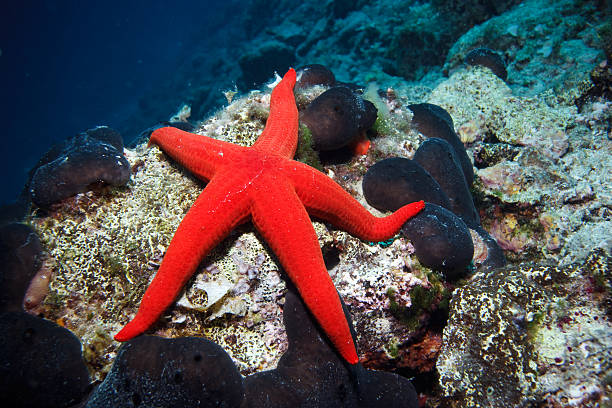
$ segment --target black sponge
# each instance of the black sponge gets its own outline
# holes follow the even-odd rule
[[[0,312],[0,385],[0,393],[3,406],[15,408],[19,407],[36,408],[53,408],[70,407],[82,400],[88,391],[89,385],[89,378],[87,369],[82,358],[80,341],[69,331],[52,322],[21,312]]]

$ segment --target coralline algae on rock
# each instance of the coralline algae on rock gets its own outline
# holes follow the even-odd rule
[[[477,180],[474,186],[484,225],[505,249],[521,260],[543,257],[569,263],[584,259],[592,247],[610,248],[610,241],[600,233],[610,221],[605,210],[612,202],[612,160],[609,151],[611,145],[605,130],[606,114],[590,114],[591,105],[585,106],[584,114],[578,115],[575,107],[545,95],[534,97],[516,96],[502,81],[487,70],[479,68],[461,68],[431,93],[429,101],[447,108],[451,113],[460,136],[478,156]],[[502,152],[499,157],[481,160],[483,150]]]
[[[466,54],[475,47],[487,46],[503,51],[504,58],[508,63],[508,81],[516,92],[522,95],[538,95],[552,88],[562,98],[571,103],[582,82],[587,79],[593,65],[604,53],[598,50],[600,38],[596,29],[606,24],[605,12],[599,13],[594,10],[595,4],[568,0],[548,1],[528,0],[508,11],[470,29],[453,45],[448,53],[444,69],[450,73],[463,63]]]
[[[488,274],[478,274],[465,286],[455,291],[450,304],[450,317],[444,332],[442,349],[437,364],[443,393],[465,407],[518,407],[545,400],[553,406],[567,406],[598,400],[605,392],[606,380],[612,359],[612,325],[606,317],[606,298],[611,292],[596,283],[610,276],[610,256],[600,251],[592,254],[586,262],[567,267],[524,265],[500,269]]]
[[[460,138],[465,141],[483,140],[492,136],[499,141],[513,145],[529,146],[538,143],[544,143],[539,140],[546,136],[547,142],[559,158],[567,149],[567,137],[564,133],[576,109],[569,106],[559,105],[552,107],[539,98],[524,98],[513,95],[511,89],[499,78],[486,68],[476,67],[466,70],[459,70],[433,90],[427,101],[441,106],[449,111],[453,118]]]

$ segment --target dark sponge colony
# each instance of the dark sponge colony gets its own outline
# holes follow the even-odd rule
[[[408,221],[402,228],[402,232],[412,243],[415,249],[415,254],[421,263],[427,267],[438,270],[442,270],[448,279],[455,279],[463,277],[463,273],[472,260],[474,248],[469,230],[464,222],[447,209],[431,203],[426,203],[424,210]]]
[[[25,293],[32,279],[41,267],[42,247],[40,240],[32,228],[27,225],[18,223],[12,223],[0,227],[0,311],[21,311]]]
[[[295,288],[289,283],[283,311],[283,320],[286,328],[289,345],[287,352],[282,356],[276,369],[252,375],[245,379],[245,385],[248,407],[253,408],[282,407],[324,408],[341,407],[373,408],[378,407],[390,408],[401,407],[418,407],[416,391],[409,380],[392,373],[367,370],[359,364],[349,367],[338,355],[322,333],[300,298]],[[352,331],[351,319],[344,304],[344,311]]]
[[[464,221],[456,214],[450,211],[455,198],[451,198],[435,178],[416,161],[404,158],[389,158],[379,162],[368,169],[362,183],[365,200],[372,206],[383,211],[394,211],[405,204],[420,200],[426,201],[426,208],[410,220],[402,231],[412,242],[415,248],[415,254],[422,264],[433,269],[443,271],[448,278],[458,278],[472,260],[474,248],[469,230]],[[458,166],[450,169],[451,173],[446,175],[451,180],[459,179],[471,200],[461,169]]]
[[[450,209],[450,201],[436,180],[416,162],[406,158],[395,157],[380,161],[370,167],[363,178],[362,185],[365,198],[370,205],[382,211],[395,211],[407,203],[423,200]]]
[[[316,98],[301,112],[300,121],[307,126],[311,133],[315,151],[325,151],[336,150],[346,146],[357,140],[366,131],[372,127],[377,117],[377,110],[373,104],[344,86],[337,86],[324,92]]]
[[[329,87],[333,86],[336,82],[333,72],[326,67],[320,64],[311,64],[300,67],[296,71],[297,77],[295,89],[299,89],[306,88],[317,85],[329,86]]]
[[[140,132],[135,142],[131,142],[136,145],[148,142],[152,133],[156,130],[163,127],[172,127],[188,132],[192,132],[197,128],[189,122],[185,121],[161,121],[155,125],[148,128]]]
[[[61,200],[86,190],[92,183],[103,182],[113,185],[125,185],[130,179],[130,164],[123,155],[123,141],[119,133],[107,127],[96,127],[69,139],[61,145],[54,147],[44,155],[32,171],[29,185],[32,202],[41,208],[45,208]]]
[[[412,123],[425,137],[442,139],[448,142],[454,149],[461,166],[466,181],[469,187],[472,185],[474,177],[473,167],[462,142],[455,132],[453,122],[449,113],[441,107],[437,105],[426,103],[408,105],[413,114]]]
[[[381,161],[369,168],[363,180],[363,190],[367,203],[380,210],[393,211],[408,203],[420,200],[427,201],[425,209],[407,223],[402,232],[414,243],[416,256],[423,265],[441,271],[450,279],[460,278],[472,260],[474,248],[468,227],[477,231],[487,246],[489,255],[480,267],[485,270],[505,265],[503,253],[496,243],[480,225],[480,218],[473,201],[469,188],[474,176],[473,169],[465,148],[454,131],[452,118],[448,112],[436,105],[424,103],[408,106],[414,112],[413,121],[421,133],[429,138],[418,147],[413,160],[402,158],[390,158]]]
[[[4,406],[15,408],[19,407],[36,408],[57,408],[73,406],[84,398],[89,389],[89,376],[81,354],[81,345],[78,339],[68,330],[52,322],[21,312],[5,312],[0,314],[0,387],[0,393]]]
[[[450,201],[450,210],[461,218],[470,228],[474,228],[480,225],[480,218],[476,209],[468,186],[462,172],[460,164],[454,149],[448,142],[442,139],[431,138],[421,144],[412,159],[428,172],[438,183]]]
[[[480,65],[488,68],[497,76],[505,82],[507,78],[507,72],[506,65],[502,57],[496,52],[488,48],[475,48],[468,53],[465,58],[465,62],[470,65]]]
[[[283,313],[290,347],[280,360],[276,369],[252,375],[243,379],[230,358],[220,347],[210,341],[198,338],[164,339],[156,337],[144,336],[132,340],[122,346],[109,374],[88,401],[86,408],[109,407],[159,406],[170,407],[187,406],[210,407],[280,408],[291,407],[313,408],[352,407],[386,407],[418,407],[416,393],[410,381],[395,374],[365,370],[359,365],[348,367],[323,335],[292,286],[288,284]]]
[[[97,407],[132,407],[136,406],[161,407],[239,407],[243,397],[242,379],[231,359],[221,347],[207,339],[191,337],[170,339],[150,336],[140,336],[130,341],[121,347],[110,372],[104,381],[92,395],[86,406],[90,408]]]

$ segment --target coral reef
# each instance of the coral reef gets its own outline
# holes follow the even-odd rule
[[[474,180],[469,189],[477,214],[471,214],[470,228],[444,208],[451,204],[430,205],[398,236],[384,242],[363,242],[322,222],[313,222],[330,276],[354,318],[356,341],[364,367],[393,371],[413,380],[424,406],[603,406],[610,401],[611,300],[610,276],[612,180],[609,85],[609,28],[598,2],[531,0],[523,2],[426,2],[410,4],[396,0],[289,4],[286,0],[274,1],[280,13],[264,13],[266,2],[252,0],[243,30],[249,33],[242,50],[224,51],[213,57],[200,51],[174,77],[141,104],[142,110],[162,118],[186,102],[192,109],[196,133],[247,146],[259,135],[268,116],[269,92],[255,91],[225,99],[219,89],[249,88],[274,76],[264,49],[272,44],[270,61],[299,64],[320,63],[332,70],[339,81],[367,84],[361,97],[375,105],[379,115],[368,136],[372,144],[366,155],[325,158],[317,166],[375,214],[383,215],[384,202],[396,207],[395,195],[424,193],[416,188],[436,189],[441,183],[394,164],[388,172],[376,173],[385,166],[413,159],[421,145],[441,144],[419,129],[417,106],[426,107],[431,117],[461,142],[446,140],[468,160],[454,173],[465,173],[464,164],[475,165]],[[125,188],[87,191],[31,214],[29,219],[49,254],[42,268],[26,274],[50,277],[50,291],[32,311],[69,329],[82,341],[84,359],[94,381],[113,380],[109,374],[119,346],[110,337],[135,311],[135,305],[154,274],[178,224],[203,186],[158,151],[140,144],[124,150],[132,178]],[[331,406],[344,394],[349,402],[387,392],[389,406],[408,381],[382,374],[346,371],[327,344],[307,322],[284,280],[282,271],[259,236],[248,226],[236,229],[200,266],[181,297],[149,333],[164,337],[204,336],[224,349],[243,377],[243,389],[254,405],[268,397],[314,405],[321,394]],[[464,64],[468,51],[481,47],[496,49],[508,65],[506,82],[485,67]],[[328,77],[298,91],[295,100],[301,110],[336,82]],[[314,163],[319,160],[303,127],[300,131],[301,157]],[[20,309],[26,284],[21,284],[6,303]],[[471,257],[476,273],[465,279],[465,267]],[[423,182],[406,193],[405,178]],[[174,368],[167,382],[186,378]],[[213,115],[207,114],[220,100],[226,106]],[[147,126],[129,118],[137,132]],[[179,92],[184,83],[191,84],[186,95]],[[366,384],[361,395],[351,386]],[[244,53],[243,69],[234,62]],[[497,270],[506,256],[510,265]],[[45,293],[33,286],[39,300]],[[282,317],[297,316],[283,325]],[[9,246],[3,256],[20,246]]]

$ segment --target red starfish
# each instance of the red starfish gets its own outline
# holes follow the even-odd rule
[[[157,145],[200,178],[210,180],[179,226],[168,248],[158,272],[145,293],[136,316],[114,338],[119,341],[126,341],[142,333],[151,326],[175,299],[202,259],[237,226],[250,220],[268,243],[310,310],[338,351],[347,362],[355,364],[358,360],[350,330],[342,309],[339,296],[327,271],[309,213],[327,221],[364,240],[379,241],[387,239],[397,232],[404,222],[419,212],[425,206],[422,201],[406,205],[387,217],[379,218],[372,215],[328,176],[304,164],[293,160],[297,145],[298,114],[293,93],[296,77],[295,71],[291,68],[271,93],[270,114],[263,132],[252,147],[245,147],[168,127],[158,129],[151,135],[150,142]]]

